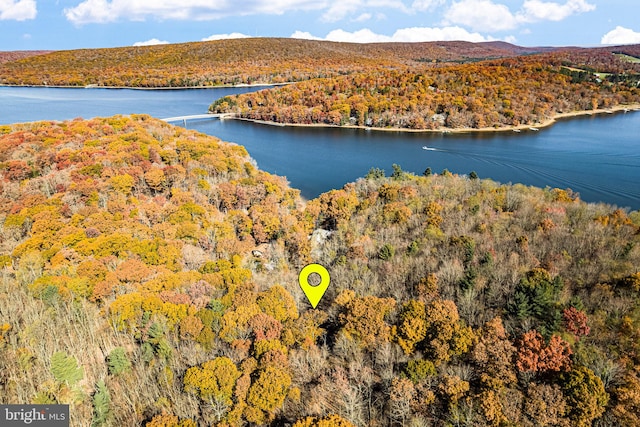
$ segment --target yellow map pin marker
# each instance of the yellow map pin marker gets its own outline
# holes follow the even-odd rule
[[[325,293],[330,283],[330,274],[324,266],[317,264],[309,264],[302,269],[299,275],[299,283],[301,288],[307,297],[314,310]],[[316,285],[309,284],[309,276],[314,273],[318,274],[320,277],[320,283]]]

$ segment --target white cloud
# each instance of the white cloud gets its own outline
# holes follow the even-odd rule
[[[520,10],[514,14],[505,4],[496,3],[492,0],[462,0],[454,2],[444,15],[444,23],[463,25],[477,31],[485,31],[489,32],[511,30],[523,24],[541,21],[561,21],[572,15],[595,10],[596,6],[587,2],[587,0],[568,0],[564,3],[550,2],[539,0],[525,0]],[[428,0],[416,0],[420,1],[430,1]]]
[[[98,23],[104,23],[117,20],[118,16],[112,11],[113,5],[108,3],[104,0],[88,0],[72,8],[65,8],[64,12],[67,19],[76,24],[83,24],[95,22]]]
[[[518,23],[516,18],[506,5],[493,3],[491,0],[461,0],[453,3],[451,7],[445,12],[445,22],[467,26],[477,31],[489,31],[487,32],[510,30],[516,28]]]
[[[351,14],[362,8],[364,2],[361,0],[344,0],[340,1],[334,2],[331,6],[322,16],[322,20],[326,22],[335,22],[339,21],[343,19],[350,14]]]
[[[37,13],[36,0],[0,0],[0,20],[14,20],[21,21],[35,19]]]
[[[478,33],[471,33],[460,27],[455,26],[451,27],[434,28],[424,27],[417,27],[400,29],[396,31],[392,37],[393,41],[402,42],[440,41],[461,41],[480,42],[494,40],[492,37],[485,37]]]
[[[327,7],[327,0],[254,0],[243,4],[230,0],[131,0],[85,0],[75,6],[64,10],[67,19],[77,25],[92,23],[104,23],[117,21],[121,19],[140,21],[146,18],[184,20],[188,19],[199,20],[218,19],[227,16],[238,15],[267,14],[282,14],[291,10],[301,10],[322,9]]]
[[[568,0],[565,4],[561,4],[553,2],[547,2],[539,0],[526,0],[523,5],[521,10],[518,14],[518,19],[525,22],[532,22],[545,20],[554,21],[561,21],[574,14],[588,12],[595,10],[596,6],[588,3],[584,0]]]
[[[446,27],[440,28],[418,27],[411,27],[397,30],[392,36],[389,36],[375,33],[369,29],[362,29],[354,32],[350,32],[340,29],[334,30],[329,33],[323,38],[317,37],[307,32],[297,31],[290,36],[293,38],[316,40],[324,40],[340,42],[368,43],[385,42],[414,42],[437,41],[465,41],[478,42],[496,40],[490,37],[485,37],[478,33],[471,33],[460,27]],[[509,40],[516,40],[508,37]]]
[[[208,37],[202,39],[201,41],[210,41],[228,39],[249,38],[250,36],[242,33],[234,32],[233,33],[227,34],[215,34]]]
[[[411,11],[404,3],[402,0],[331,0],[327,10],[321,17],[322,21],[327,22],[336,22],[342,20],[348,16],[356,13],[362,10],[370,10],[374,8],[389,9],[394,9],[402,11],[409,14]]]
[[[446,0],[415,0],[412,5],[412,9],[419,11],[425,11],[429,10],[446,3]]]
[[[620,44],[633,44],[640,43],[640,32],[635,32],[634,30],[622,27],[623,26],[617,26],[616,28],[610,31],[603,36],[601,40],[601,44],[619,45]]]
[[[158,45],[169,44],[169,42],[168,41],[164,41],[154,38],[146,41],[135,42],[132,46],[147,46]]]
[[[289,37],[292,38],[297,39],[318,40],[322,40],[322,38],[314,36],[310,33],[297,30]]]
[[[384,35],[377,34],[368,29],[363,29],[353,32],[348,32],[341,29],[330,31],[325,38],[325,40],[340,42],[363,43],[390,42],[393,41],[391,37]]]
[[[321,20],[327,22],[336,22],[348,18],[355,22],[363,22],[384,11],[394,10],[409,14],[429,11],[447,4],[448,0],[250,0],[239,3],[233,0],[75,0],[77,5],[63,9],[67,19],[77,25],[112,22],[121,20],[142,21],[147,19],[168,20],[206,20],[217,19],[229,16],[241,16],[261,14],[279,15],[296,10],[312,10],[321,11]],[[558,2],[539,0],[522,0],[522,8],[515,13],[499,0],[454,0],[444,14],[442,25],[462,25],[475,31],[500,31],[511,30],[524,23],[546,20],[558,21],[577,13],[589,12],[595,9],[595,5],[588,3],[593,0],[566,0]],[[35,17],[35,0],[0,0],[0,19],[26,19]]]
[[[373,16],[369,13],[362,13],[362,14],[351,20],[354,22],[363,22],[371,19],[372,17]]]

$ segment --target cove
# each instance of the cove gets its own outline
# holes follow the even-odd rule
[[[404,170],[421,175],[428,166],[437,174],[445,168],[454,173],[464,174],[474,171],[481,177],[490,178],[503,183],[520,183],[542,187],[570,188],[580,194],[582,200],[594,202],[605,202],[635,209],[640,207],[640,113],[621,113],[613,115],[587,116],[563,120],[538,132],[511,133],[423,134],[396,132],[381,132],[354,129],[310,128],[271,126],[231,120],[188,123],[189,127],[245,146],[261,169],[287,177],[293,187],[301,190],[303,197],[313,197],[332,188],[340,188],[345,184],[365,175],[372,166],[391,172],[393,163],[399,164]],[[423,145],[436,150],[423,150]]]
[[[404,170],[420,174],[429,166],[436,174],[446,168],[453,173],[466,174],[474,170],[481,178],[490,178],[503,183],[520,183],[542,187],[569,188],[579,193],[582,201],[603,202],[640,210],[640,113],[630,112],[563,119],[552,126],[536,132],[467,133],[461,134],[382,132],[356,129],[280,127],[233,120],[212,120],[188,122],[187,127],[245,146],[260,168],[266,171],[287,177],[292,187],[300,189],[304,198],[311,198],[364,176],[371,167],[378,167],[390,173],[392,164],[399,164]],[[146,113],[158,118],[203,113],[213,100],[230,94],[246,92],[260,88],[233,88],[166,90],[15,88],[0,88],[0,124],[50,119],[57,120],[118,114]],[[434,150],[423,150],[424,145]]]

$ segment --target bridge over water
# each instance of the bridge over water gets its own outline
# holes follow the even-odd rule
[[[191,115],[179,116],[160,119],[166,122],[175,122],[182,121],[184,124],[188,121],[195,120],[218,119],[223,119],[229,117],[233,117],[233,114],[226,113],[216,114],[207,114],[203,114]]]

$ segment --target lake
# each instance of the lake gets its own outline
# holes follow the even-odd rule
[[[570,188],[579,193],[583,200],[640,209],[640,112],[630,112],[566,119],[538,132],[533,131],[473,134],[427,134],[324,128],[279,127],[232,120],[209,120],[188,122],[187,127],[245,146],[261,169],[287,177],[293,187],[300,189],[304,197],[310,198],[363,176],[372,167],[378,167],[390,173],[395,162],[405,170],[420,174],[429,166],[436,174],[446,168],[451,172],[464,174],[474,171],[481,177],[505,183],[511,182],[546,187]],[[0,124],[50,119],[59,120],[80,117],[110,116],[116,114],[146,113],[159,118],[204,113],[211,102],[222,96],[251,91],[258,88],[234,88],[166,90],[25,88],[0,87]],[[423,150],[424,145],[435,150]]]

